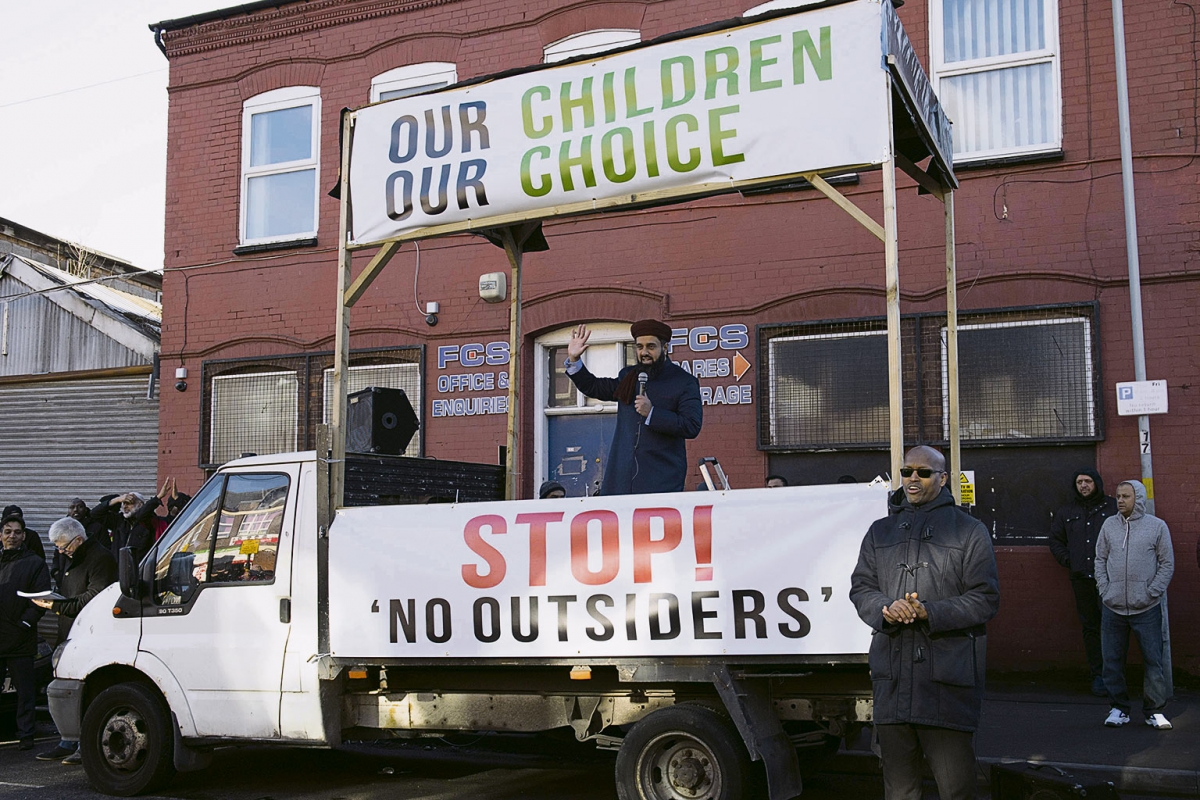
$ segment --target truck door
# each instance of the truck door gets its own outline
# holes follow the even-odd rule
[[[290,618],[281,614],[281,602],[290,596],[290,564],[296,508],[289,489],[297,482],[298,466],[285,465],[264,471],[228,474],[210,482],[156,548],[155,583],[144,619],[140,651],[163,662],[183,689],[199,736],[278,738],[283,657],[290,630]]]

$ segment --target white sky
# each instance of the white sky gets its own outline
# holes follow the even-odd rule
[[[0,216],[50,235],[74,241],[124,259],[142,268],[161,268],[163,261],[168,62],[154,43],[148,24],[240,4],[235,0],[0,0]]]

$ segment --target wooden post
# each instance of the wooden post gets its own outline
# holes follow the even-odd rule
[[[333,385],[329,432],[329,448],[332,452],[329,476],[329,493],[328,518],[318,522],[327,529],[338,509],[343,505],[345,465],[347,409],[347,384],[349,360],[350,309],[346,302],[346,291],[351,282],[352,253],[347,248],[350,224],[349,181],[351,141],[353,116],[347,113],[343,118],[341,171],[340,178],[340,207],[334,367],[332,377]],[[324,458],[326,454],[318,451],[318,458]]]
[[[885,264],[889,381],[891,487],[898,488],[900,478],[899,469],[903,466],[904,450],[903,397],[899,295],[898,237],[896,187],[891,91],[889,77],[888,104],[888,157],[882,166],[883,178],[883,193]]]
[[[945,192],[944,200],[946,251],[947,359],[948,431],[949,443],[949,479],[956,504],[961,504],[961,487],[958,476],[962,470],[960,431],[957,320],[955,226],[953,190]]]
[[[510,500],[517,499],[519,491],[519,468],[518,451],[520,410],[519,405],[519,390],[521,379],[521,343],[522,339],[521,318],[522,279],[521,274],[524,239],[518,241],[515,229],[509,226],[498,231],[510,264],[512,293],[510,311],[508,407],[507,416],[505,497]]]

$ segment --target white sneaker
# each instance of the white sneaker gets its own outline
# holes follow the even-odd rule
[[[1130,718],[1128,714],[1117,708],[1112,708],[1103,724],[1108,727],[1118,727],[1126,725],[1130,722]]]
[[[1163,714],[1159,713],[1155,713],[1146,718],[1146,724],[1158,730],[1170,730],[1173,726]]]

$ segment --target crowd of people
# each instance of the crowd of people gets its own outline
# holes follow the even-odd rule
[[[8,675],[16,694],[16,731],[21,751],[34,747],[36,687],[34,663],[37,655],[38,622],[47,611],[58,617],[58,641],[66,639],[74,620],[90,600],[116,580],[120,550],[129,548],[136,564],[148,553],[156,539],[191,498],[176,489],[174,479],[168,478],[156,496],[147,498],[136,492],[105,495],[91,508],[81,497],[70,500],[64,517],[51,524],[45,538],[54,550],[49,564],[41,534],[27,526],[21,506],[7,505],[0,516],[0,538],[4,547],[0,557],[0,684]],[[76,742],[62,741],[54,749],[36,756],[39,761],[58,761],[70,765],[80,763]]]

